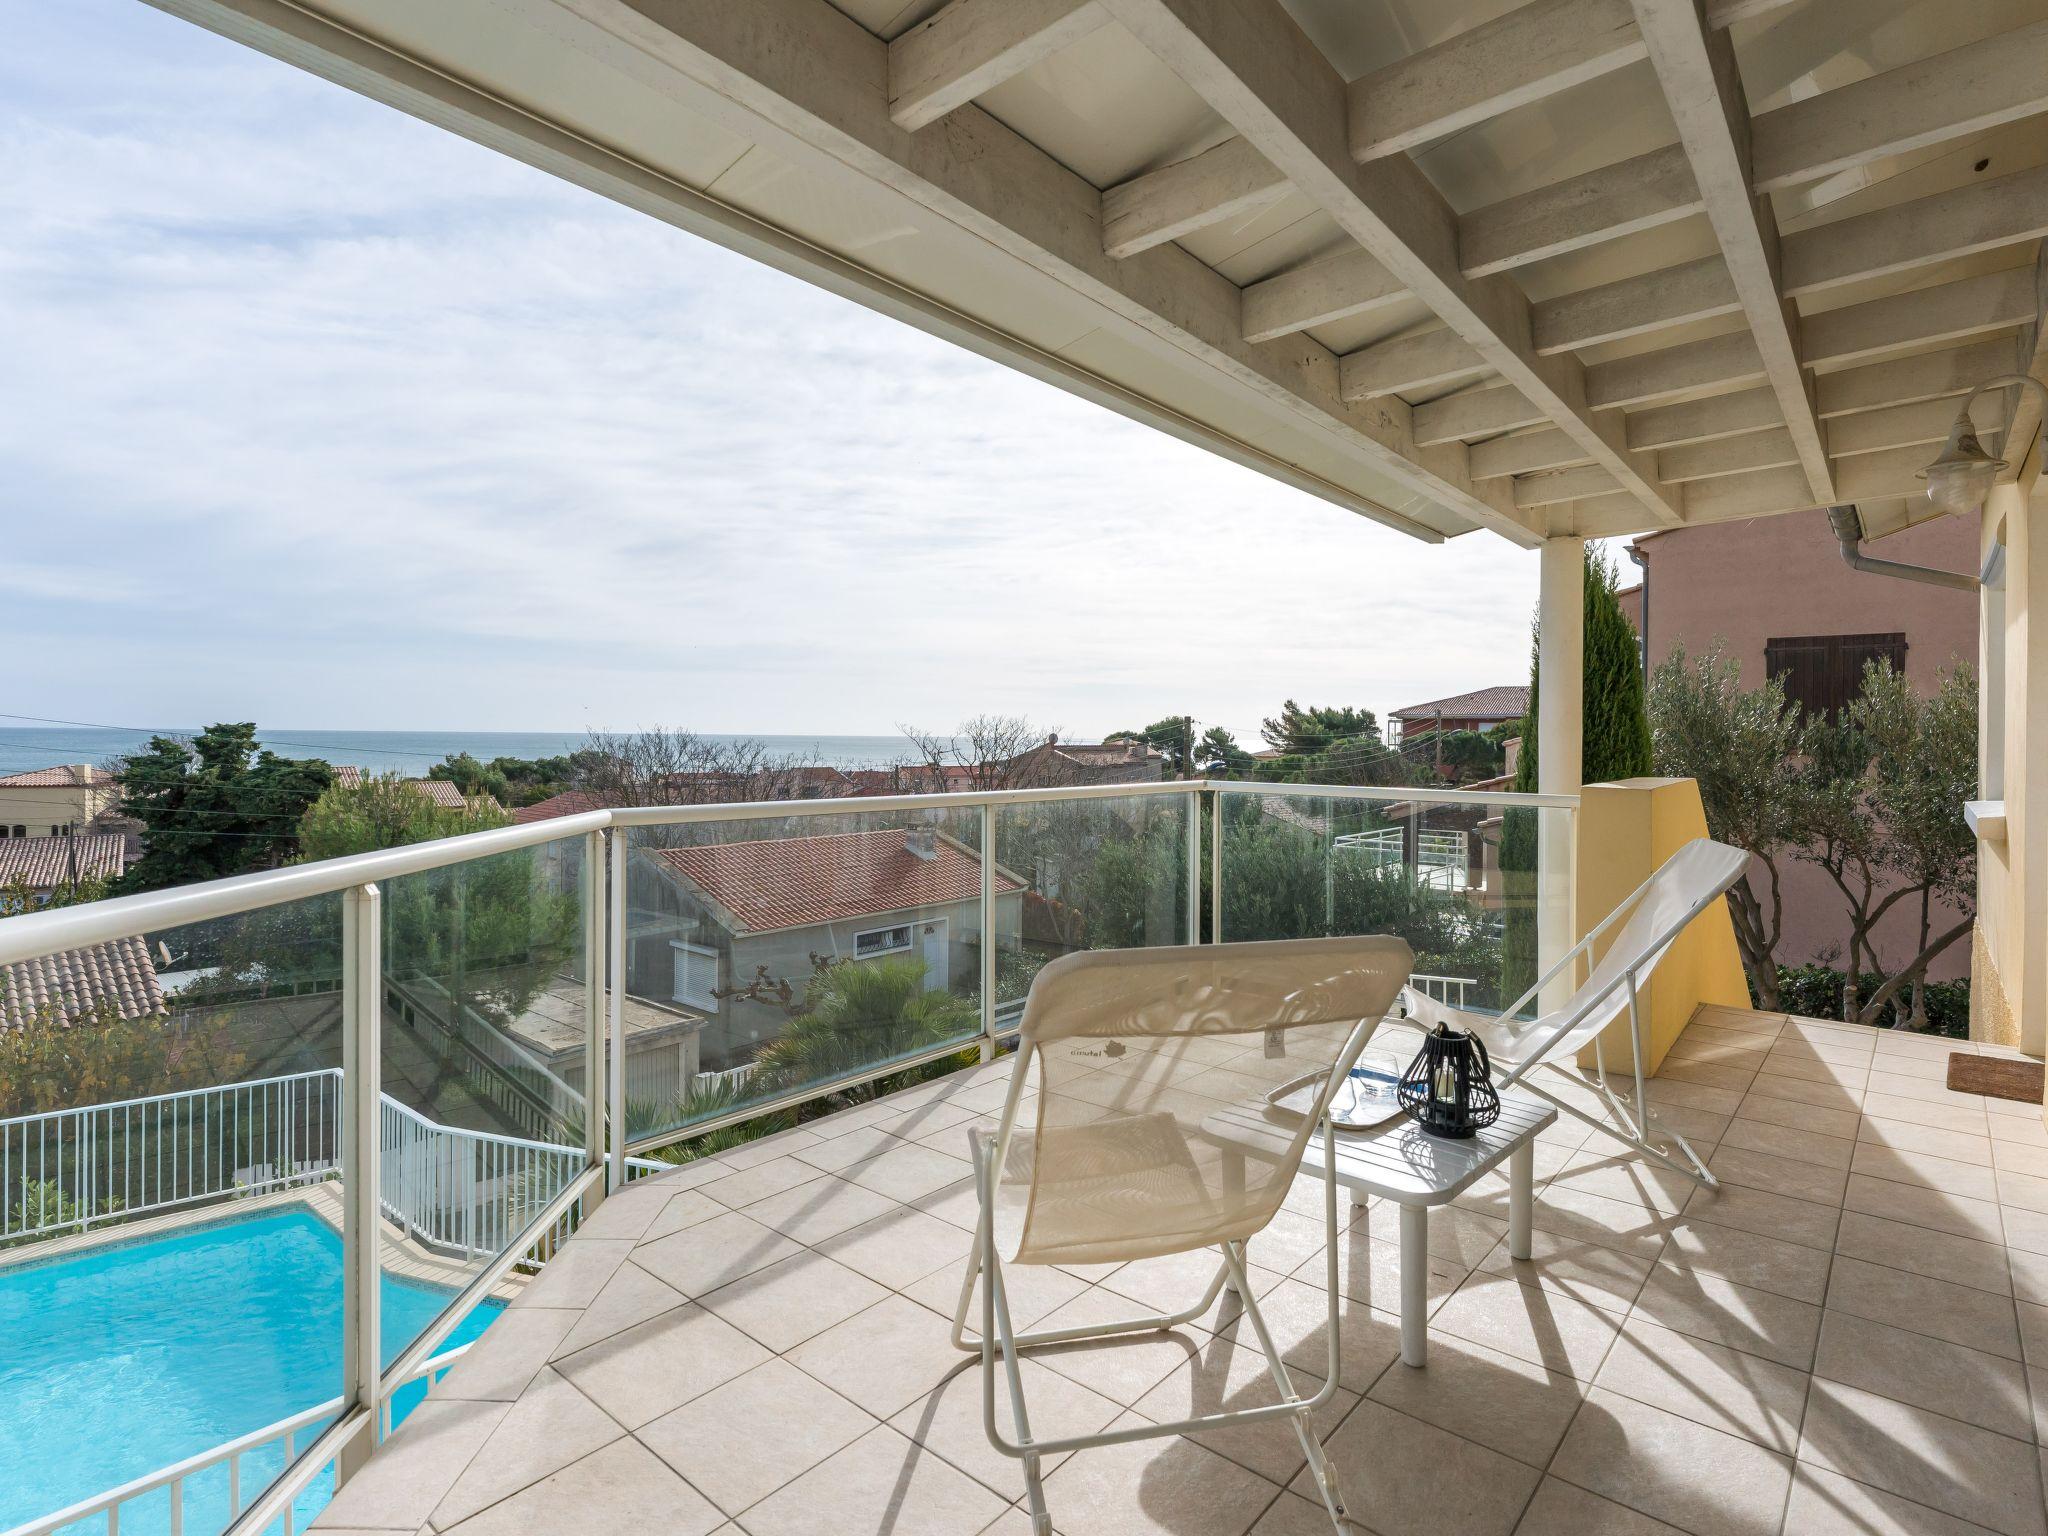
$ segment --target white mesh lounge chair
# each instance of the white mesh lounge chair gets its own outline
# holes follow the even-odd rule
[[[1064,956],[1038,973],[1025,1006],[1017,1060],[997,1130],[969,1130],[982,1210],[977,1241],[964,1275],[953,1334],[956,1346],[981,1355],[985,1428],[994,1447],[1023,1461],[1034,1533],[1050,1532],[1039,1471],[1042,1457],[1075,1449],[1291,1417],[1334,1523],[1342,1530],[1342,1497],[1308,1420],[1338,1381],[1336,1182],[1325,1172],[1329,1366],[1314,1396],[1297,1393],[1245,1279],[1245,1242],[1271,1222],[1299,1169],[1308,1139],[1321,1126],[1328,1170],[1337,1166],[1326,1110],[1330,1094],[1395,1000],[1413,959],[1400,939],[1363,937],[1105,951]],[[1019,1349],[1174,1327],[1205,1313],[1227,1282],[1242,1300],[1281,1401],[1174,1422],[1051,1439],[1033,1438],[1018,1365]],[[1012,1327],[1003,1278],[1004,1266],[1120,1262],[1219,1247],[1221,1264],[1201,1298],[1180,1312],[1021,1334]],[[1249,1105],[1275,1128],[1271,1141],[1257,1148],[1211,1136],[1203,1127],[1213,1116]],[[1007,1379],[1015,1440],[1003,1436],[994,1414],[997,1346]],[[1271,1108],[1268,1096],[1301,1080],[1306,1114]],[[967,1337],[976,1276],[985,1274],[978,1340]]]
[[[1676,1130],[1667,1131],[1686,1161],[1682,1163],[1651,1138],[1658,1125],[1645,1097],[1642,1023],[1638,1007],[1638,988],[1686,927],[1744,876],[1748,855],[1741,850],[1702,838],[1685,844],[1498,1017],[1453,1009],[1412,986],[1402,993],[1402,1004],[1410,1019],[1428,1029],[1441,1022],[1477,1034],[1488,1050],[1498,1087],[1520,1085],[1664,1165],[1713,1187],[1717,1183],[1700,1157]],[[1598,1037],[1624,1013],[1629,1018],[1635,1085],[1633,1105],[1624,1105],[1609,1086]],[[1561,1004],[1527,1021],[1518,1017],[1543,988],[1618,925],[1618,929],[1582,984]],[[1598,1093],[1614,1119],[1607,1121],[1542,1088],[1530,1075],[1545,1064]],[[1566,1067],[1589,1041],[1596,1046],[1596,1072],[1590,1080]]]

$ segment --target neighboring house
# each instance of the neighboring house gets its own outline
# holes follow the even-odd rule
[[[104,768],[80,764],[32,770],[0,777],[0,837],[44,837],[65,835],[75,828],[82,828],[119,802],[118,780]]]
[[[502,812],[503,808],[493,795],[486,793],[467,798],[458,785],[448,780],[432,778],[406,778],[398,782],[422,794],[442,808],[457,811],[465,810],[473,799],[492,810]],[[333,782],[337,787],[354,788],[375,775],[367,774],[357,765],[333,765]]]
[[[1165,754],[1140,739],[1123,738],[1101,743],[1062,743],[1055,734],[1042,746],[1030,750],[1011,760],[1012,784],[1080,785],[1155,782],[1164,777]]]
[[[628,991],[709,1016],[702,1043],[703,1068],[717,1071],[749,1060],[757,1046],[779,1034],[821,961],[854,963],[897,955],[922,961],[927,988],[971,992],[979,983],[981,873],[978,852],[929,826],[650,849],[629,868]],[[1024,880],[997,869],[995,927],[998,946],[1014,947],[1020,938]]]
[[[515,824],[522,825],[607,808],[610,802],[591,791],[572,789],[563,791],[533,804],[514,808],[510,813]]]
[[[1782,677],[1787,697],[1811,710],[1835,710],[1855,696],[1867,660],[1888,658],[1921,694],[1932,692],[1941,673],[1960,664],[1977,664],[1979,603],[1970,592],[1850,570],[1822,508],[1769,518],[1674,528],[1640,536],[1632,544],[1642,557],[1643,582],[1624,595],[1624,608],[1645,632],[1646,661],[1652,672],[1680,647],[1694,658],[1717,645],[1740,665],[1742,686],[1753,689],[1772,676]],[[1848,924],[1841,897],[1823,870],[1787,854],[1779,860],[1784,917],[1779,956],[1781,963],[1836,962],[1846,949]],[[1880,554],[1889,560],[1973,574],[1978,564],[1978,516],[1941,517],[1884,538]],[[1918,911],[1902,903],[1876,929],[1877,949],[1887,964],[1902,964],[1917,948]],[[1945,980],[1967,975],[1971,959],[1967,946],[1955,945],[1934,963],[1931,979]],[[1961,915],[1939,906],[1937,928]]]
[[[0,890],[18,883],[27,887],[32,900],[43,901],[57,888],[90,879],[119,879],[127,865],[126,839],[118,833],[84,832],[74,835],[9,838],[0,841]]]
[[[72,1022],[110,1010],[123,1020],[165,1015],[165,998],[145,938],[134,936],[0,967],[0,1028],[17,1028],[47,1010],[63,1021]]]
[[[1488,731],[1504,723],[1522,720],[1527,711],[1529,689],[1526,684],[1493,686],[1396,710],[1387,717],[1386,738],[1390,746],[1409,736],[1426,731]]]

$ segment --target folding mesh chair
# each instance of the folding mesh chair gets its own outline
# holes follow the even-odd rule
[[[1745,851],[1702,838],[1686,843],[1500,1015],[1476,1014],[1452,1008],[1412,987],[1402,992],[1402,1008],[1412,1021],[1427,1029],[1442,1023],[1476,1034],[1485,1044],[1500,1088],[1518,1084],[1661,1164],[1711,1187],[1717,1183],[1702,1159],[1679,1132],[1659,1126],[1644,1094],[1644,1044],[1637,989],[1688,925],[1744,876],[1749,858]],[[1600,1036],[1625,1013],[1629,1021],[1635,1092],[1632,1106],[1623,1105],[1608,1083]],[[1517,1015],[1616,925],[1618,929],[1581,983],[1562,1004],[1526,1021]],[[1599,1095],[1613,1119],[1601,1118],[1530,1080],[1531,1072],[1546,1064]],[[1590,1042],[1595,1047],[1596,1067],[1592,1079],[1567,1069],[1565,1064]],[[1684,1157],[1683,1163],[1652,1139],[1657,1130],[1666,1130]]]
[[[1337,1383],[1339,1301],[1334,1137],[1326,1113],[1331,1094],[1392,1004],[1413,964],[1410,948],[1397,938],[1348,937],[1081,953],[1055,960],[1037,975],[1026,1003],[1016,1063],[997,1130],[969,1130],[981,1207],[977,1241],[964,1276],[952,1335],[957,1346],[981,1355],[985,1426],[992,1445],[1023,1462],[1035,1533],[1051,1531],[1040,1479],[1040,1459],[1058,1452],[1290,1417],[1334,1523],[1343,1530],[1342,1496],[1309,1420]],[[1265,1355],[1280,1402],[1172,1422],[1051,1439],[1033,1438],[1018,1365],[1020,1349],[1175,1327],[1205,1313],[1227,1283],[1239,1298]],[[1298,1172],[1309,1136],[1321,1125],[1326,1141],[1324,1164],[1329,1356],[1322,1386],[1311,1397],[1297,1393],[1246,1279],[1245,1242],[1271,1222]],[[1201,1298],[1183,1311],[1021,1334],[1012,1327],[1003,1278],[1004,1266],[1117,1263],[1207,1248],[1221,1249],[1220,1265]],[[1000,1352],[1017,1438],[1002,1435],[995,1417],[995,1369]],[[979,1339],[967,1337],[976,1276],[983,1275]],[[1247,1139],[1215,1129],[1248,1116],[1263,1134]],[[1283,1089],[1292,1109],[1267,1103]]]

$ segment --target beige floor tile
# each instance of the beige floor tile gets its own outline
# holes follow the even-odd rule
[[[511,1405],[495,1402],[430,1399],[419,1404],[377,1451],[373,1464],[338,1490],[321,1517],[324,1526],[381,1530],[419,1530],[508,1412]]]
[[[1721,1148],[1736,1148],[1809,1163],[1846,1173],[1852,1159],[1854,1142],[1834,1135],[1815,1130],[1738,1117],[1730,1126],[1719,1144]]]
[[[854,1164],[907,1144],[901,1138],[878,1126],[867,1126],[831,1136],[793,1154],[800,1160],[821,1171],[838,1172]]]
[[[1851,1167],[1854,1172],[1980,1199],[1997,1199],[1997,1184],[1989,1167],[1920,1152],[1902,1151],[1860,1141]]]
[[[1273,1503],[1252,1528],[1251,1536],[1328,1536],[1332,1529],[1331,1521],[1319,1498],[1312,1500],[1292,1492],[1285,1492]],[[1010,1536],[1001,1530],[992,1529],[988,1536]],[[1020,1530],[1015,1536],[1028,1536],[1028,1532]]]
[[[1550,1476],[1545,1478],[1516,1529],[1516,1536],[1688,1536],[1677,1528]]]
[[[633,1262],[687,1298],[694,1298],[800,1251],[799,1243],[740,1213],[728,1213],[634,1249]],[[542,1272],[543,1280],[553,1267],[552,1261]]]
[[[1533,1227],[1567,1237],[1610,1247],[1645,1261],[1655,1262],[1664,1250],[1670,1219],[1641,1205],[1570,1189],[1546,1187],[1537,1191],[1533,1214]]]
[[[816,1179],[820,1176],[820,1170],[795,1156],[780,1156],[731,1173],[724,1177],[699,1186],[698,1192],[730,1208],[738,1209]]]
[[[2048,1306],[2021,1301],[2016,1304],[2024,1358],[2031,1365],[2048,1367]]]
[[[1866,1092],[1861,1087],[1786,1075],[1765,1069],[1758,1074],[1751,1085],[1746,1099],[1768,1099],[1810,1106],[1830,1111],[1857,1111]]]
[[[636,1428],[765,1361],[769,1352],[727,1323],[693,1304],[672,1310],[557,1361],[555,1367],[581,1391],[628,1428]]]
[[[1808,1407],[1799,1459],[1922,1504],[2014,1536],[2039,1536],[2048,1526],[2043,1514],[2040,1463],[2034,1446],[1929,1411],[1816,1377]]]
[[[1681,1057],[1674,1052],[1660,1065],[1657,1076],[1662,1079],[1681,1081],[1740,1092],[1746,1091],[1763,1057],[1763,1052],[1737,1054],[1719,1050],[1705,1055]]]
[[[1647,1277],[1631,1315],[1694,1337],[1803,1370],[1811,1368],[1823,1312],[1818,1305],[1735,1283],[1717,1276],[1662,1263]]]
[[[1992,1143],[1992,1162],[2000,1172],[2019,1174],[2037,1178],[2048,1178],[2048,1146],[2007,1139],[2002,1139]]]
[[[1367,1227],[1340,1232],[1337,1252],[1339,1290],[1349,1298],[1390,1311],[1400,1310],[1399,1266],[1400,1244],[1373,1237]],[[1432,1307],[1454,1291],[1469,1272],[1467,1267],[1431,1254],[1427,1258],[1426,1294]],[[1319,1249],[1293,1269],[1291,1277],[1320,1289],[1326,1282],[1326,1259]],[[1112,1277],[1111,1286],[1116,1287],[1118,1277]]]
[[[1631,1317],[1624,1325],[1596,1379],[1597,1386],[1694,1420],[1713,1429],[1741,1436],[1789,1456],[1795,1451],[1808,1383],[1805,1372]]]
[[[562,1247],[509,1305],[513,1308],[532,1307],[563,1308],[587,1307],[635,1247],[630,1240],[609,1241],[576,1238]]]
[[[1565,1167],[1553,1177],[1545,1189],[1594,1195],[1670,1214],[1680,1211],[1696,1185],[1693,1179],[1651,1164],[1603,1142],[1597,1142],[1572,1155]]]
[[[828,1175],[753,1203],[744,1214],[802,1244],[816,1244],[902,1207],[891,1197],[852,1184],[835,1175]]]
[[[638,1241],[645,1233],[648,1226],[673,1197],[673,1192],[645,1181],[637,1182],[605,1198],[594,1213],[580,1221],[576,1234],[586,1239],[625,1240]]]
[[[2012,1359],[2021,1358],[2014,1303],[2009,1297],[1843,1256],[1837,1257],[1827,1290],[1826,1307]]]
[[[927,1147],[905,1144],[846,1168],[840,1175],[852,1183],[901,1202],[913,1200],[972,1176],[972,1168],[964,1157]]]
[[[622,1425],[553,1369],[543,1371],[520,1400],[509,1406],[507,1413],[431,1513],[432,1524],[443,1531],[625,1435]]]
[[[1995,1179],[1995,1197],[2000,1204],[2007,1206],[2017,1206],[2038,1212],[2048,1212],[2048,1179],[2006,1171],[1997,1173]]]
[[[1811,1082],[1836,1085],[1844,1088],[1865,1089],[1870,1074],[1867,1064],[1842,1064],[1783,1049],[1771,1051],[1758,1075],[1801,1078]]]
[[[1804,1301],[1819,1303],[1825,1294],[1831,1256],[1827,1251],[1717,1222],[1687,1219],[1672,1227],[1663,1261]],[[1726,1186],[1723,1193],[1736,1192],[1736,1186]]]
[[[820,1254],[805,1251],[743,1277],[702,1297],[700,1304],[774,1352],[781,1353],[890,1295],[887,1289]]]
[[[1050,1313],[1088,1290],[1087,1283],[1054,1266],[1014,1265],[1005,1268],[1005,1284],[1013,1328],[1023,1332],[1035,1328]],[[965,1260],[938,1270],[903,1289],[903,1294],[951,1320],[957,1306]],[[979,1336],[983,1287],[977,1278],[967,1320],[970,1333]],[[1126,1313],[1142,1310],[1126,1305]]]
[[[1178,1368],[1134,1405],[1137,1412],[1154,1423],[1261,1407],[1281,1401],[1266,1358],[1254,1335],[1247,1330],[1242,1340],[1232,1334],[1206,1341],[1199,1354]],[[1276,1483],[1285,1485],[1306,1463],[1292,1417],[1257,1424],[1223,1427],[1196,1433],[1189,1438]],[[1318,1440],[1326,1439],[1350,1412],[1358,1395],[1339,1386],[1311,1419]],[[1323,1377],[1290,1367],[1290,1379],[1297,1397],[1311,1397],[1322,1387]]]
[[[2028,1106],[2013,1104],[2008,1101],[1997,1101],[2023,1112],[2018,1115],[1993,1111],[1987,1108],[1986,1119],[1990,1135],[1993,1140],[2037,1147],[2048,1147],[2048,1127],[2038,1115],[2024,1113]],[[1985,1100],[1987,1106],[1996,1101]]]
[[[1525,1261],[1512,1258],[1505,1238],[1496,1244],[1477,1267],[1492,1273],[1512,1276],[1522,1284],[1540,1286],[1610,1310],[1623,1311],[1632,1303],[1652,1265],[1647,1261],[1605,1246],[1535,1228],[1531,1234],[1531,1257]]]
[[[1849,1176],[1844,1170],[1731,1145],[1723,1142],[1708,1160],[1709,1169],[1720,1182],[1766,1191],[1823,1204],[1840,1205]]]
[[[1871,1091],[1866,1093],[1863,1109],[1864,1115],[1883,1120],[1982,1136],[1989,1134],[1988,1117],[1980,1102],[1951,1102]]]
[[[619,1267],[552,1351],[550,1358],[559,1358],[607,1338],[683,1304],[685,1299],[679,1292],[638,1265],[630,1262]]]
[[[520,1397],[560,1344],[581,1315],[570,1309],[508,1309],[493,1321],[487,1335],[490,1348],[472,1347],[433,1386],[432,1395],[441,1399],[456,1398],[511,1402]]]
[[[1796,1468],[1785,1528],[1789,1536],[1985,1536],[1985,1528],[1912,1502],[1802,1461]]]
[[[989,1442],[984,1425],[981,1367],[975,1360],[891,1418],[892,1427],[1007,1499],[1024,1498],[1025,1486],[1021,1460],[998,1450]],[[1077,1384],[1028,1357],[1020,1362],[1026,1409],[1034,1439],[1041,1441],[1100,1431],[1124,1412],[1123,1407]],[[1007,1381],[997,1363],[996,1409],[998,1428],[1013,1444],[1019,1438],[1010,1408]],[[1043,1472],[1048,1473],[1066,1457],[1065,1453],[1044,1459]]]
[[[726,1207],[694,1190],[686,1190],[671,1196],[648,1224],[637,1241],[650,1242],[723,1214]]]
[[[1686,1223],[1709,1222],[1824,1250],[1833,1247],[1840,1213],[1834,1205],[1802,1200],[1770,1191],[1730,1185],[1717,1189],[1704,1186],[1695,1187],[1684,1209]]]
[[[1620,1326],[1623,1314],[1583,1302],[1550,1290],[1521,1285],[1511,1277],[1480,1270],[1432,1315],[1431,1333],[1448,1333],[1587,1382],[1593,1379]]]
[[[640,1427],[636,1437],[728,1513],[737,1514],[871,1430],[877,1421],[864,1411],[785,1361],[773,1358]]]
[[[1774,1050],[1808,1055],[1816,1059],[1852,1063],[1870,1061],[1875,1051],[1877,1041],[1852,1027],[1836,1032],[1812,1028],[1782,1033],[1773,1046]]]
[[[2048,1254],[2013,1247],[2008,1252],[2011,1281],[2015,1295],[2033,1304],[2048,1304]]]
[[[1169,1331],[1107,1336],[1101,1339],[1033,1349],[1033,1359],[1127,1408],[1137,1402],[1171,1372],[1199,1352],[1211,1336],[1206,1329],[1191,1324]],[[1099,1325],[1133,1316],[1131,1299],[1092,1287],[1041,1319],[1037,1328],[1048,1329]]]
[[[1507,1222],[1453,1205],[1433,1209],[1429,1220],[1429,1250],[1431,1254],[1470,1269],[1505,1236]],[[1360,1220],[1376,1241],[1399,1245],[1399,1205],[1384,1201],[1376,1203]]]
[[[822,1533],[886,1533],[890,1536],[975,1536],[1004,1512],[1004,1501],[933,1452],[924,1451],[896,1431],[882,1424],[749,1509],[742,1522],[750,1536],[818,1536]]]
[[[1840,1312],[1826,1314],[1814,1373],[1819,1376],[2025,1440],[2033,1436],[2033,1417],[2024,1367],[2017,1361]]]
[[[1869,1091],[1898,1097],[1918,1099],[1928,1102],[1962,1105],[1971,1104],[1982,1106],[1988,1102],[1980,1096],[1955,1093],[1945,1087],[1945,1075],[1896,1072],[1880,1061],[1871,1074]]]
[[[1852,1173],[1844,1197],[1845,1206],[1851,1210],[1988,1242],[2001,1242],[2003,1231],[1998,1205],[1994,1202]]]
[[[1328,1453],[1343,1485],[1349,1514],[1379,1536],[1418,1536],[1454,1532],[1462,1536],[1501,1536],[1513,1529],[1541,1475],[1526,1464],[1369,1399],[1360,1403],[1328,1443]],[[1292,1486],[1294,1492],[1314,1496],[1305,1472]]]
[[[1851,1142],[1856,1138],[1860,1117],[1856,1107],[1830,1107],[1752,1089],[1743,1101],[1731,1126],[1747,1123],[1754,1127],[1761,1124]],[[1827,1162],[1832,1166],[1846,1166],[1849,1148],[1838,1149],[1839,1155],[1808,1159]],[[1768,1146],[1759,1150],[1774,1150]]]
[[[791,1127],[774,1134],[731,1148],[720,1154],[720,1160],[733,1170],[747,1170],[778,1158],[791,1155],[816,1143],[820,1139],[810,1127]]]
[[[1551,1467],[1553,1475],[1700,1536],[1776,1536],[1790,1481],[1791,1460],[1744,1437],[1707,1427],[1694,1420],[1596,1387],[1574,1422]]]
[[[1985,1131],[1970,1133],[1928,1126],[1907,1121],[1875,1117],[1866,1114],[1859,1129],[1859,1142],[1896,1151],[1942,1157],[1979,1167],[1990,1165],[1992,1142]]]
[[[2012,1287],[2005,1249],[1999,1245],[1877,1216],[1848,1211],[1843,1218],[1836,1250],[1839,1254],[1985,1290],[2010,1294]]]
[[[1141,1440],[1075,1452],[1044,1480],[1047,1509],[1058,1529],[1076,1536],[1242,1536],[1279,1496],[1279,1488],[1241,1465],[1183,1438]],[[1142,1422],[1133,1414],[1120,1417],[1113,1428]]]
[[[890,1289],[902,1290],[935,1271],[957,1271],[964,1264],[973,1242],[971,1235],[923,1212],[903,1206],[815,1244],[817,1251]]]
[[[465,1536],[532,1536],[536,1533],[581,1530],[624,1532],[662,1532],[666,1536],[701,1536],[723,1524],[723,1514],[644,1446],[629,1438],[618,1440],[581,1458],[456,1525],[441,1529]]]
[[[1646,1086],[1646,1096],[1651,1104],[1657,1106],[1669,1105],[1702,1110],[1718,1115],[1729,1116],[1735,1113],[1743,1097],[1742,1092],[1654,1077]]]
[[[1373,1400],[1537,1468],[1546,1466],[1583,1399],[1587,1386],[1567,1375],[1449,1334],[1431,1339],[1427,1367],[1416,1369],[1397,1363],[1385,1370],[1369,1395]]]
[[[879,1418],[886,1418],[928,1393],[968,1357],[951,1346],[948,1320],[902,1296],[894,1294],[790,1350],[787,1359]]]
[[[1328,1371],[1328,1296],[1322,1289],[1288,1279],[1260,1298],[1260,1308],[1288,1366],[1325,1378]],[[1399,1315],[1340,1297],[1339,1327],[1340,1385],[1359,1394],[1369,1389],[1399,1352]],[[1222,1330],[1224,1334],[1250,1344],[1254,1338],[1246,1320],[1240,1319]]]

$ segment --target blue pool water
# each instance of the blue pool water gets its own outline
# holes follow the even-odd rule
[[[290,1416],[340,1393],[342,1245],[338,1234],[311,1213],[299,1210],[240,1218],[0,1272],[0,1532]],[[382,1285],[382,1346],[386,1365],[444,1309],[452,1292],[386,1275]],[[228,1490],[224,1467],[188,1484],[184,1521],[188,1533],[218,1532],[226,1522]],[[168,1498],[162,1491],[122,1506],[122,1532],[169,1531]],[[281,1448],[246,1460],[241,1479],[245,1501],[282,1467]],[[478,1336],[500,1308],[487,1302],[461,1321],[446,1348]],[[317,1485],[300,1504],[308,1516],[326,1499]],[[423,1394],[414,1386],[394,1407],[402,1412]]]

